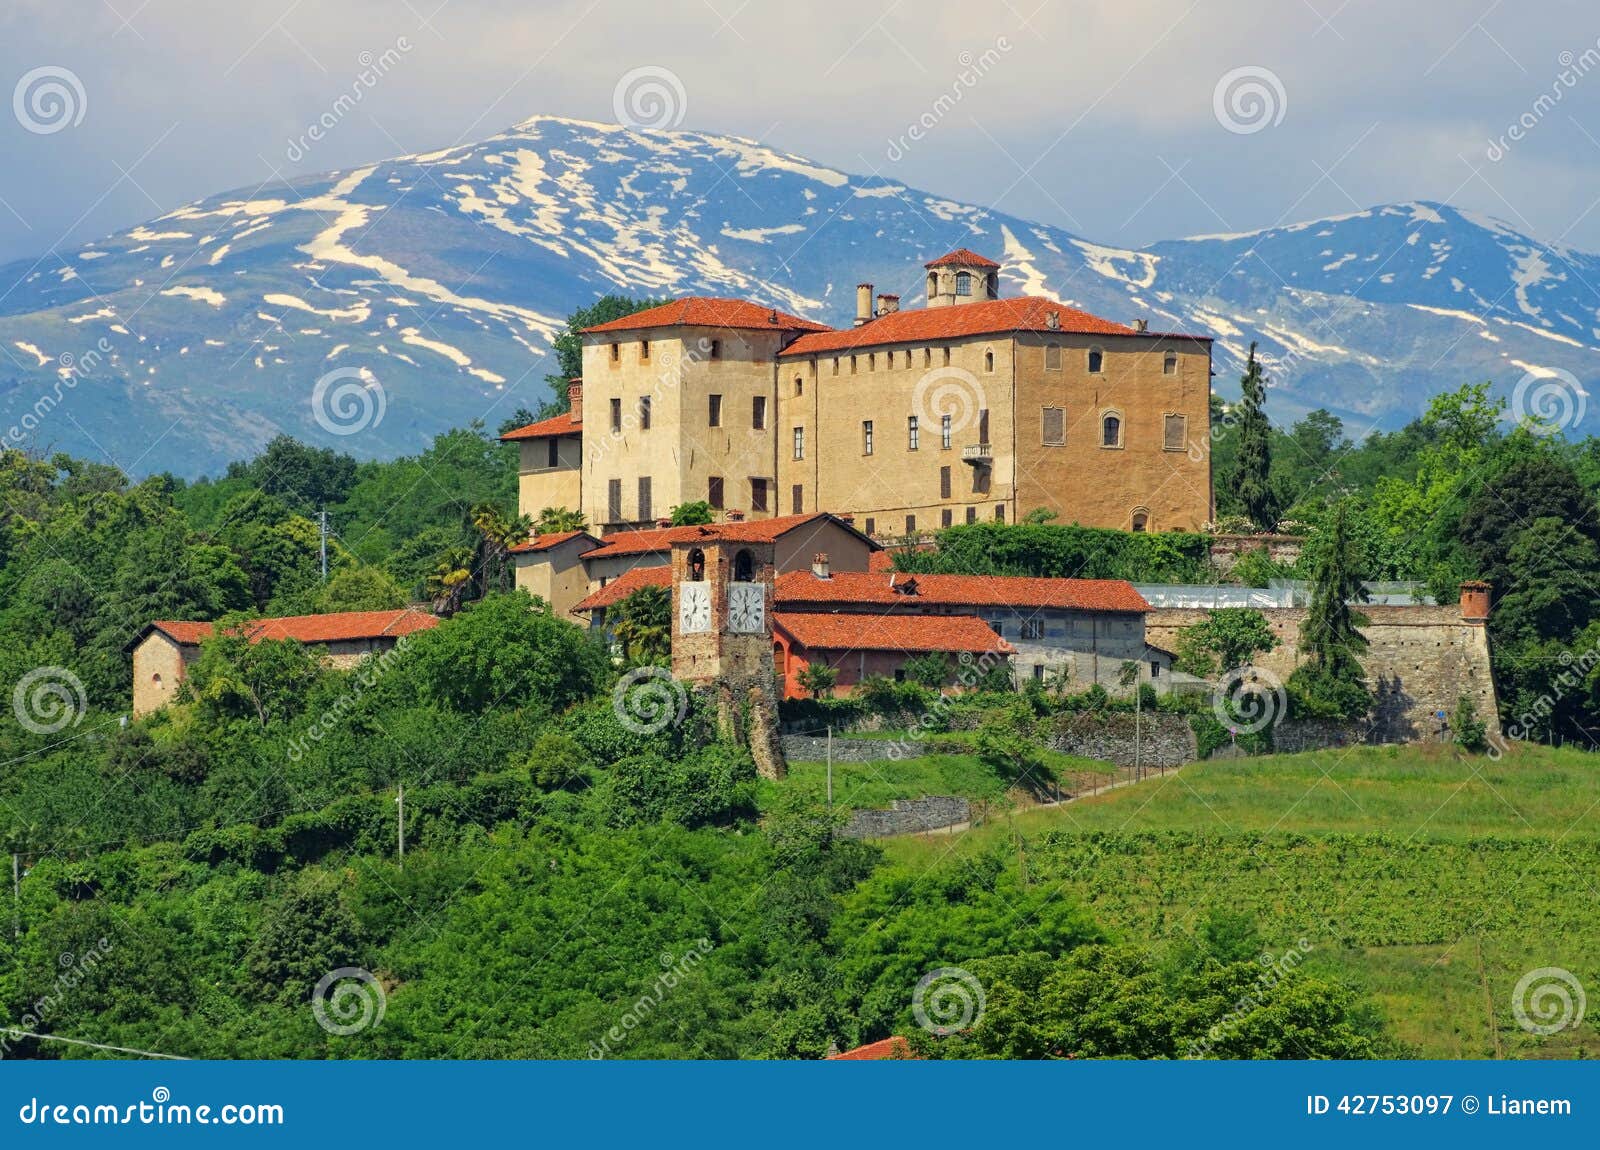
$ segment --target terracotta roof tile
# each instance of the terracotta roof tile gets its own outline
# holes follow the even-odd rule
[[[307,643],[345,641],[402,636],[436,627],[440,621],[433,615],[416,607],[386,611],[350,612],[248,620],[243,625],[250,641],[293,639]],[[159,630],[181,644],[194,646],[212,635],[215,625],[211,622],[177,621],[155,621],[146,628]]]
[[[965,248],[959,248],[923,265],[928,268],[952,265],[992,268],[1000,268],[1000,264],[996,262]]]
[[[693,296],[679,299],[614,320],[584,329],[585,334],[648,329],[681,325],[724,328],[820,332],[828,330],[825,325],[749,301],[727,298]]]
[[[597,543],[587,532],[575,530],[535,536],[524,542],[508,548],[509,552],[515,554],[534,553],[546,551],[578,537],[586,537]]]
[[[827,1060],[911,1060],[916,1058],[904,1037],[896,1036],[865,1044],[851,1050],[827,1056]]]
[[[586,558],[595,559],[668,550],[673,543],[701,538],[712,540],[771,542],[794,530],[810,524],[836,523],[847,530],[856,532],[854,527],[826,513],[815,513],[706,525],[647,529],[618,532],[602,537],[602,547],[589,553]]]
[[[589,611],[611,607],[634,592],[648,586],[669,587],[671,582],[671,567],[664,565],[634,568],[612,579],[603,587],[593,592],[574,606],[572,611]]]
[[[776,601],[779,605],[902,606],[915,610],[917,606],[1053,608],[1111,612],[1146,613],[1152,608],[1131,583],[1119,580],[1019,577],[1015,576],[913,575],[890,572],[840,572],[819,580],[809,569],[781,573],[776,579]]]
[[[1008,654],[1013,648],[976,616],[964,615],[929,616],[888,614],[814,613],[774,611],[773,624],[801,646],[811,650],[883,650],[909,653],[934,651]]]
[[[582,422],[574,419],[569,411],[559,415],[512,430],[500,436],[500,441],[505,442],[550,438],[564,436],[582,436]]]
[[[1021,331],[1133,336],[1140,334],[1132,328],[1043,297],[1018,297],[888,313],[856,327],[802,335],[779,354],[786,358],[832,351]],[[1049,317],[1054,313],[1057,326],[1051,327]]]

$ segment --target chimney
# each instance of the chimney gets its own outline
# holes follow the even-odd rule
[[[569,380],[567,391],[569,402],[569,409],[572,420],[576,423],[582,423],[582,381],[580,377]]]
[[[873,285],[869,283],[857,284],[857,295],[855,325],[860,326],[870,321],[872,317],[872,307]]]
[[[1052,331],[1060,329],[1060,312],[1053,310],[1047,313],[1046,320],[1046,327]]]
[[[1480,581],[1466,581],[1460,584],[1460,614],[1463,621],[1472,624],[1484,624],[1489,616],[1491,585]]]
[[[1145,318],[1137,318],[1132,321],[1132,326],[1135,331],[1142,334],[1147,332],[1148,328],[1148,320]]]
[[[814,555],[812,567],[812,573],[817,579],[829,579],[829,555],[824,552],[819,552]]]
[[[880,294],[876,297],[878,302],[877,315],[882,316],[894,313],[899,310],[899,296],[894,294]]]
[[[740,522],[744,521],[745,516],[743,511],[738,509],[729,509],[725,511],[725,519],[729,522]]]
[[[672,522],[670,517],[658,517],[656,520],[656,526],[663,529],[672,527]]]

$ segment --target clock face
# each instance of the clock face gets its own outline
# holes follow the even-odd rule
[[[686,582],[679,584],[679,632],[684,633],[701,633],[711,630],[711,601],[709,583],[703,582]]]
[[[734,632],[745,633],[761,633],[764,629],[765,589],[761,583],[732,583],[729,589],[729,629]]]

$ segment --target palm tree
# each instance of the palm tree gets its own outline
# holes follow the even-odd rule
[[[432,603],[435,613],[441,616],[448,616],[460,609],[471,580],[474,548],[458,546],[449,549],[442,554],[433,571],[426,577],[425,590]]]
[[[508,590],[512,582],[512,565],[510,561],[510,549],[526,540],[533,527],[526,515],[508,519],[495,505],[485,503],[474,506],[469,512],[473,525],[480,537],[476,567],[479,578],[480,594],[495,590]]]
[[[645,586],[624,597],[609,613],[612,636],[629,662],[642,664],[666,661],[670,654],[670,593],[667,587]]]
[[[588,530],[584,514],[580,511],[570,510],[563,506],[545,508],[540,513],[535,526],[538,535]]]

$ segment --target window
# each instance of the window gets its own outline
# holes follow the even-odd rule
[[[764,478],[751,478],[751,507],[753,511],[764,512],[768,510],[768,481]]]
[[[923,348],[923,366],[927,367],[931,366],[932,360],[932,348]]]
[[[941,527],[948,528],[952,526],[953,522],[953,509],[946,508],[941,511]]]
[[[853,354],[849,357],[849,362],[850,374],[856,374],[857,370],[857,356]]]
[[[1102,420],[1102,446],[1108,448],[1118,448],[1122,446],[1122,421],[1118,414],[1105,414]]]
[[[1142,533],[1147,531],[1149,526],[1149,517],[1147,512],[1141,509],[1134,511],[1131,517],[1131,527],[1132,531]]]
[[[639,401],[639,410],[638,415],[640,428],[643,430],[651,428],[651,396],[640,396]]]
[[[795,427],[793,430],[793,460],[804,460],[804,439],[805,431],[804,427]]]
[[[1041,682],[1045,679],[1046,671],[1045,665],[1041,664],[1035,664],[1032,669],[1034,679]]]
[[[1041,407],[1041,443],[1045,446],[1065,446],[1066,431],[1064,407]]]
[[[610,479],[608,483],[608,522],[616,523],[622,521],[622,483],[620,479]]]
[[[975,469],[973,476],[972,490],[976,493],[987,494],[990,488],[991,474],[991,468],[981,466]]]
[[[919,449],[919,424],[918,417],[914,415],[909,417],[907,422],[908,444],[908,450],[915,451]]]
[[[1021,628],[1021,638],[1026,639],[1036,640],[1043,637],[1043,623],[1037,619],[1031,618],[1023,621]]]
[[[614,342],[609,345],[610,356],[610,360],[613,364],[620,362],[620,344]]]
[[[650,341],[647,339],[641,339],[639,345],[639,362],[644,363],[649,362],[650,356]]]
[[[832,374],[836,376],[839,374],[840,362],[839,357],[832,357]]]
[[[791,500],[792,514],[798,515],[804,513],[803,485],[795,484],[791,490]]]
[[[905,516],[905,531],[907,535],[913,535],[916,531],[916,516],[914,514]]]
[[[722,416],[722,396],[718,394],[709,394],[708,399],[708,426],[713,427],[720,427]]]
[[[875,534],[875,519],[868,517],[865,521],[865,533],[870,536]]]
[[[868,420],[862,422],[863,448],[863,455],[872,455],[874,450],[873,425],[873,421]]]
[[[1053,371],[1062,371],[1062,350],[1059,344],[1051,343],[1046,345],[1044,355],[1044,365],[1046,370]]]
[[[952,446],[953,423],[951,415],[946,414],[941,417],[940,432],[941,436],[941,448],[948,451]]]
[[[1171,351],[1167,351],[1164,356],[1163,363],[1163,375],[1175,375],[1177,372],[1177,364],[1178,360],[1176,352]]]
[[[940,467],[940,498],[949,500],[952,496],[952,471],[949,465]]]
[[[978,414],[979,430],[979,440],[980,444],[989,444],[989,413],[988,409],[980,409]]]
[[[803,379],[797,375],[794,379],[794,395],[798,397],[803,395]]]
[[[912,352],[909,348],[904,351],[904,365],[907,369],[912,367]]]
[[[1102,372],[1103,366],[1103,351],[1098,348],[1090,348],[1087,354],[1087,369],[1090,374],[1098,374]]]
[[[610,401],[611,432],[620,434],[622,421],[622,413],[621,415],[622,402],[620,398],[612,398]]]
[[[1150,667],[1150,677],[1153,679],[1159,678],[1161,666],[1158,661],[1151,661],[1149,665]]]
[[[559,440],[553,437],[546,440],[547,456],[546,466],[550,468],[555,468],[559,466]]]
[[[995,522],[1004,523],[1006,520],[1006,509],[1004,504],[996,505],[994,516]]]
[[[765,396],[755,396],[752,400],[752,429],[761,430],[766,429],[767,401]]]
[[[942,362],[943,366],[949,366],[951,363],[951,351],[949,347],[942,348]]]
[[[972,524],[976,522],[976,508],[969,506],[966,510],[965,520],[967,524]]]
[[[643,476],[638,478],[638,520],[648,520],[653,518],[652,509],[652,481],[650,477]]]
[[[876,365],[876,353],[869,353],[867,357],[867,370],[870,372],[875,371]]]
[[[957,273],[955,280],[955,294],[958,296],[970,296],[972,293],[972,277],[970,273],[964,271]]]
[[[984,352],[984,369],[985,373],[993,373],[995,361],[994,353],[991,351]]]
[[[935,272],[928,272],[926,279],[926,287],[927,295],[930,297],[936,294],[937,286],[937,278]]]
[[[721,345],[720,340],[712,339],[708,345],[708,358],[715,360],[720,358],[721,354]]]
[[[709,477],[708,484],[708,501],[713,509],[721,510],[724,506],[724,482],[722,477]]]
[[[1185,451],[1187,444],[1187,416],[1183,414],[1169,414],[1164,415],[1164,424],[1163,449],[1167,451]]]

